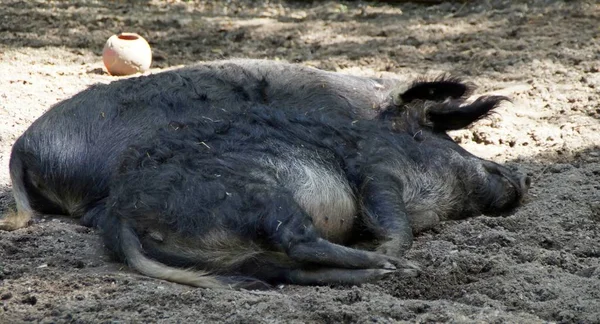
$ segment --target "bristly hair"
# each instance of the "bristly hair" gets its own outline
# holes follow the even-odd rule
[[[505,101],[510,101],[510,99],[504,96],[483,96],[478,98],[473,102],[465,105],[463,100],[454,100],[438,104],[430,105],[424,109],[426,112],[425,120],[432,125],[435,130],[440,131],[445,131],[462,129],[467,127],[477,121],[489,117],[500,104]]]
[[[477,98],[473,103],[467,103],[462,99],[456,99],[440,102],[421,100],[416,100],[411,103],[404,105],[402,109],[390,109],[383,112],[380,116],[381,119],[390,121],[393,128],[397,131],[402,131],[413,135],[418,133],[423,128],[429,128],[435,131],[445,131],[463,129],[475,122],[488,117],[494,114],[494,110],[504,101],[510,101],[509,98],[502,96],[484,96]]]
[[[448,99],[465,99],[473,93],[476,87],[473,83],[467,82],[456,76],[453,76],[449,74],[442,74],[434,78],[426,77],[419,77],[409,86],[407,90],[399,95],[401,103],[408,103],[415,100],[440,101],[444,101]]]
[[[442,105],[450,100],[452,106],[460,106],[474,91],[476,87],[473,83],[465,81],[459,77],[446,73],[433,77],[422,76],[417,78],[407,86],[395,88],[391,95],[395,104],[380,113],[379,118],[384,119],[393,120],[393,128],[400,128],[410,133],[416,132],[422,127],[429,127],[433,128],[433,123],[428,117],[426,111],[428,107]]]

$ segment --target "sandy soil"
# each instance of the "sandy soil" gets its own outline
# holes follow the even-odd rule
[[[409,257],[424,266],[420,277],[408,279],[393,276],[378,283],[355,287],[309,287],[287,286],[268,292],[203,290],[143,277],[108,259],[96,232],[67,219],[45,219],[24,230],[0,233],[0,323],[197,322],[255,323],[346,322],[525,322],[600,323],[600,135],[600,5],[595,1],[562,1],[548,0],[514,1],[492,0],[425,5],[397,2],[393,4],[358,2],[300,2],[233,0],[212,6],[209,1],[34,1],[0,0],[0,205],[4,211],[12,202],[7,166],[11,143],[39,116],[53,104],[97,82],[109,82],[116,79],[103,73],[100,55],[105,40],[113,33],[130,30],[144,35],[154,48],[154,71],[199,61],[233,57],[265,58],[287,60],[331,70],[360,75],[392,75],[403,78],[449,71],[468,77],[480,85],[479,93],[493,92],[510,95],[515,103],[503,107],[498,114],[454,135],[469,151],[523,169],[534,179],[529,203],[505,218],[478,217],[463,221],[447,222],[417,237]]]

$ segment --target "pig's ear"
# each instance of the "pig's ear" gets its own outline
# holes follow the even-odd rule
[[[430,101],[443,101],[447,99],[455,99],[464,98],[470,95],[476,87],[473,84],[465,82],[458,78],[446,75],[442,75],[434,79],[418,79],[405,89],[398,89],[395,97],[394,95],[395,104],[398,105],[409,103],[415,100]]]
[[[501,96],[482,96],[470,104],[466,104],[461,100],[454,100],[433,105],[427,108],[427,120],[432,125],[435,130],[445,131],[462,129],[468,126],[474,122],[491,114],[496,107],[504,101],[510,101],[507,97]]]

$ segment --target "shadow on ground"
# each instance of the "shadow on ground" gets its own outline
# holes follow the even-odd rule
[[[141,1],[108,2],[98,1],[8,1],[0,28],[0,41],[7,47],[66,47],[74,51],[90,49],[99,56],[104,43],[110,35],[123,31],[137,31],[149,40],[154,49],[154,65],[161,67],[239,56],[258,58],[275,57],[295,62],[318,61],[321,68],[332,69],[348,67],[358,61],[369,61],[371,57],[385,55],[389,58],[383,70],[396,71],[400,68],[427,61],[432,69],[459,69],[460,73],[474,75],[487,71],[499,72],[516,71],[535,60],[551,59],[566,66],[583,64],[588,69],[594,68],[589,61],[599,56],[591,50],[587,56],[569,49],[596,45],[598,7],[583,1],[526,4],[515,5],[508,1],[491,1],[472,3],[450,2],[434,5],[406,3],[388,4],[373,2],[332,2],[275,1],[266,5],[260,1],[226,2],[193,1],[189,2]],[[537,29],[563,30],[555,33],[547,32],[541,36]],[[548,15],[559,9],[562,15]],[[482,38],[488,40],[483,44],[478,40]]]

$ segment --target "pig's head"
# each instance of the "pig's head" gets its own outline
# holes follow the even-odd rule
[[[463,194],[462,203],[455,212],[447,216],[453,218],[462,218],[480,214],[493,215],[501,215],[520,205],[523,201],[530,185],[530,178],[494,162],[477,157],[464,149],[447,134],[448,131],[466,128],[478,120],[490,115],[497,106],[508,98],[501,96],[483,96],[470,103],[465,102],[464,97],[471,93],[472,87],[456,79],[440,78],[433,81],[418,81],[402,93],[399,93],[396,101],[397,105],[390,114],[397,130],[407,132],[417,141],[421,142],[431,149],[432,159],[439,159],[437,163],[447,165],[448,171],[454,173]]]

